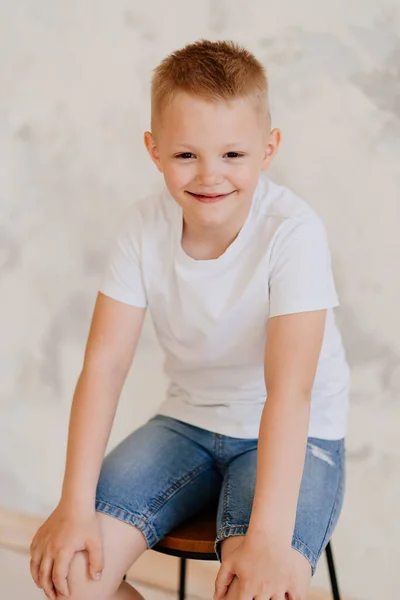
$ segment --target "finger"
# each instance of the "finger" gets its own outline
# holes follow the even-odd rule
[[[220,568],[215,582],[215,587],[214,600],[221,600],[226,594],[229,587],[235,576],[235,574],[230,567],[223,563]]]
[[[53,558],[49,555],[43,557],[39,569],[39,580],[40,586],[48,597],[55,600],[56,596],[53,585],[52,578]]]
[[[257,596],[255,592],[254,585],[252,585],[248,582],[244,582],[239,579],[239,583],[238,590],[237,600],[252,600],[256,598],[263,600],[271,600],[271,595],[267,593]]]
[[[74,556],[75,552],[62,549],[58,551],[53,567],[52,576],[53,585],[57,592],[69,598],[69,590],[67,578],[71,562]]]
[[[38,544],[36,540],[38,536],[35,536],[32,541],[30,548],[30,558],[31,556],[30,565],[30,569],[31,575],[36,585],[36,586],[40,588],[39,575],[39,569],[43,554],[42,546]]]
[[[39,579],[39,568],[41,563],[42,557],[42,556],[41,552],[37,550],[30,560],[30,572],[33,579],[36,585],[40,590],[42,588],[41,587]]]
[[[102,544],[97,540],[93,540],[88,544],[87,549],[89,557],[89,567],[91,576],[93,579],[100,580],[102,572],[104,568],[104,561]]]

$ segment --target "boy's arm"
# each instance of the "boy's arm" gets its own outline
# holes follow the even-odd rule
[[[261,537],[280,547],[290,547],[295,524],[296,511],[305,458],[309,424],[311,393],[316,372],[323,339],[326,317],[326,310],[315,311],[278,316],[269,319],[265,355],[265,377],[267,393],[267,400],[262,415],[259,434],[256,485],[252,512],[247,537],[254,540]]]
[[[221,600],[225,595],[236,574],[239,582],[239,597],[243,600],[255,598],[285,597],[291,591],[290,555],[299,493],[306,451],[310,411],[310,398],[322,344],[327,310],[273,316],[269,321],[265,354],[265,377],[268,397],[262,415],[259,434],[255,493],[248,531],[242,543],[223,560],[215,584],[214,600]]]
[[[136,349],[143,323],[146,309],[132,306],[119,302],[99,293],[97,298],[86,348],[83,367],[77,383],[72,404],[69,428],[66,464],[61,501],[76,509],[77,505],[84,510],[93,510],[97,483],[101,466],[121,391]]]

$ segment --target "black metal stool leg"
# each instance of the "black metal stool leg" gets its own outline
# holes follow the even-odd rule
[[[179,593],[179,600],[185,600],[186,588],[186,558],[181,558],[180,561],[180,572]]]
[[[326,554],[328,566],[329,574],[331,585],[332,590],[333,600],[341,600],[336,573],[333,556],[332,549],[330,541],[326,548]]]

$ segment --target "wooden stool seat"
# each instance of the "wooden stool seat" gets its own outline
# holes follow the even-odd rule
[[[153,548],[155,551],[176,556],[183,556],[186,558],[200,558],[204,560],[218,560],[214,550],[214,546],[216,535],[216,509],[208,509],[183,522]]]

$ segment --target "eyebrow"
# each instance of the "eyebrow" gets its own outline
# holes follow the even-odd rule
[[[246,144],[245,143],[240,141],[236,141],[225,144],[222,148],[224,149],[229,148],[242,147]],[[189,144],[183,143],[177,143],[176,146],[179,147],[184,147],[189,149],[192,151],[194,151],[199,150],[193,146]]]

